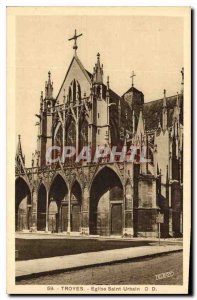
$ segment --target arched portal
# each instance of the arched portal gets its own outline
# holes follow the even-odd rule
[[[15,226],[17,231],[28,230],[30,229],[30,225],[31,219],[30,221],[31,212],[30,214],[31,206],[31,195],[30,190],[27,184],[23,178],[20,177],[16,179],[15,186]]]
[[[81,223],[81,213],[82,195],[82,191],[78,181],[75,181],[72,187],[71,192],[71,231],[75,232],[79,232],[80,231]]]
[[[92,184],[90,194],[90,222],[89,226],[90,230],[90,234],[105,235],[122,235],[123,223],[123,187],[121,182],[118,176],[111,168],[105,167],[97,174]]]
[[[41,184],[38,190],[38,194],[37,211],[37,230],[40,231],[45,231],[46,227],[46,212],[47,194],[46,189],[44,185],[42,184]]]
[[[67,198],[68,193],[68,189],[66,184],[62,176],[58,174],[52,183],[49,194],[49,210],[48,223],[48,227],[49,231],[57,232],[60,231],[67,231],[68,221],[68,196]]]

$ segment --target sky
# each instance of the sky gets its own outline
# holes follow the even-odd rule
[[[104,66],[104,83],[109,74],[110,82],[110,88],[121,95],[131,87],[131,71],[135,71],[134,86],[144,93],[145,102],[162,98],[164,88],[167,92],[167,96],[175,95],[181,88],[181,76],[180,72],[183,65],[183,21],[182,17],[150,16],[84,16],[47,16],[32,15],[28,16],[16,16],[16,55],[15,59],[16,93],[16,140],[19,133],[21,135],[22,147],[26,157],[26,165],[30,167],[31,159],[31,154],[36,148],[36,137],[38,129],[35,125],[37,121],[35,114],[39,112],[40,92],[44,90],[44,86],[50,69],[54,88],[54,96],[56,96],[59,90],[73,56],[73,41],[67,41],[74,33],[74,29],[83,34],[78,40],[78,47],[77,54],[85,68],[91,72],[96,61],[96,54],[100,52],[100,59]]]

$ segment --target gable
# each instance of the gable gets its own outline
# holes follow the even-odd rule
[[[90,94],[91,80],[89,73],[86,71],[82,64],[77,56],[74,56],[69,67],[63,82],[56,99],[58,100],[60,104],[63,102],[64,91],[64,89],[66,98],[69,92],[69,87],[71,83],[74,79],[79,82],[81,88],[81,92],[82,98],[85,92],[88,96]]]

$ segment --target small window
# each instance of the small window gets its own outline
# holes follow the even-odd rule
[[[98,117],[99,119],[100,115],[98,112]]]
[[[100,133],[100,129],[99,128],[97,132],[99,136]]]

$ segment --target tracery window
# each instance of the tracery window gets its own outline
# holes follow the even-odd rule
[[[78,99],[79,103],[81,102],[81,88],[79,82],[74,79],[71,83],[69,87],[68,95],[69,97],[69,103],[73,103],[73,105],[75,105]]]

